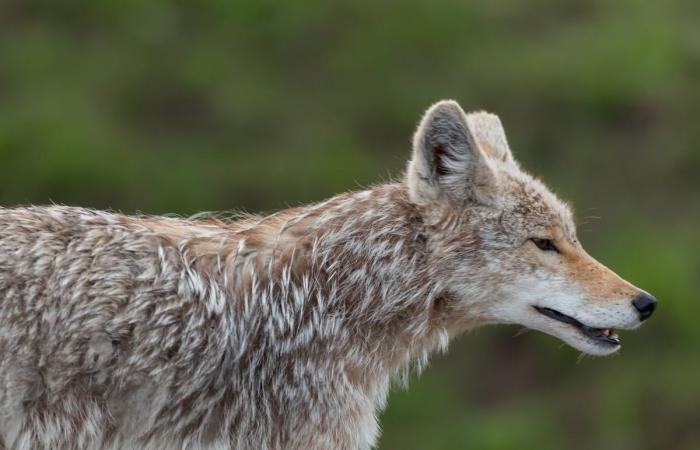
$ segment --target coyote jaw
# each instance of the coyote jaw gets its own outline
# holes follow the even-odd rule
[[[610,328],[597,328],[586,325],[577,320],[554,309],[543,307],[533,306],[539,313],[554,320],[571,325],[578,330],[585,337],[593,341],[598,345],[611,347],[613,350],[620,346],[620,340],[618,335]]]

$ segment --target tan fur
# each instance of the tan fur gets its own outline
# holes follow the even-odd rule
[[[370,449],[378,437],[377,414],[384,408],[391,380],[404,380],[411,369],[422,370],[434,350],[445,350],[450,337],[488,323],[517,323],[555,335],[577,348],[593,354],[609,354],[617,349],[586,337],[574,326],[541,314],[537,308],[555,309],[590,328],[634,328],[641,321],[631,302],[641,292],[587,255],[578,242],[570,209],[539,182],[521,170],[513,158],[498,117],[484,112],[466,115],[456,102],[444,101],[430,107],[417,130],[405,180],[337,196],[317,204],[284,210],[266,217],[246,216],[236,219],[139,217],[61,206],[0,209],[0,397],[0,447],[22,449],[330,449]],[[552,239],[559,252],[541,250],[533,239]]]

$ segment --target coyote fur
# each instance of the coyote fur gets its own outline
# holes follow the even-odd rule
[[[628,283],[585,253],[577,237],[570,209],[514,161],[498,116],[482,112],[466,114],[455,101],[441,101],[427,110],[414,136],[412,157],[402,180],[358,192],[345,193],[316,204],[284,210],[271,215],[230,220],[135,216],[64,206],[0,208],[0,447],[15,449],[371,449],[378,437],[377,415],[385,405],[391,382],[424,365],[433,351],[446,348],[451,337],[477,326],[499,323],[518,324],[553,335],[587,354],[607,355],[621,347],[614,329],[634,329],[653,312],[656,302],[650,295]]]

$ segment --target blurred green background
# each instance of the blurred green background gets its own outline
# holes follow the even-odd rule
[[[497,0],[480,3],[461,1],[241,1],[167,2],[161,0],[108,2],[2,0],[0,4],[0,205],[63,203],[134,212],[191,214],[204,210],[243,209],[262,212],[319,199],[400,175],[410,152],[409,140],[420,114],[435,100],[454,97],[467,109],[485,109],[500,114],[517,158],[577,208],[580,237],[590,252],[626,278],[655,294],[661,302],[657,315],[641,331],[623,334],[624,348],[616,357],[579,360],[579,353],[535,331],[516,337],[517,328],[497,327],[474,331],[458,340],[407,391],[395,390],[382,417],[381,449],[686,449],[700,449],[700,232],[700,3],[694,0],[655,1]]]

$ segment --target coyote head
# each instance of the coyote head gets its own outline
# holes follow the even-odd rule
[[[432,106],[425,114],[414,137],[414,147],[406,178],[411,200],[423,211],[427,228],[429,257],[443,286],[453,320],[467,322],[476,320],[491,323],[515,323],[553,335],[584,352],[597,355],[612,354],[620,348],[620,341],[613,329],[634,329],[653,313],[657,302],[652,296],[627,282],[587,254],[578,239],[570,209],[540,182],[521,170],[511,153],[499,117],[483,112],[466,114],[455,101],[442,101]]]

